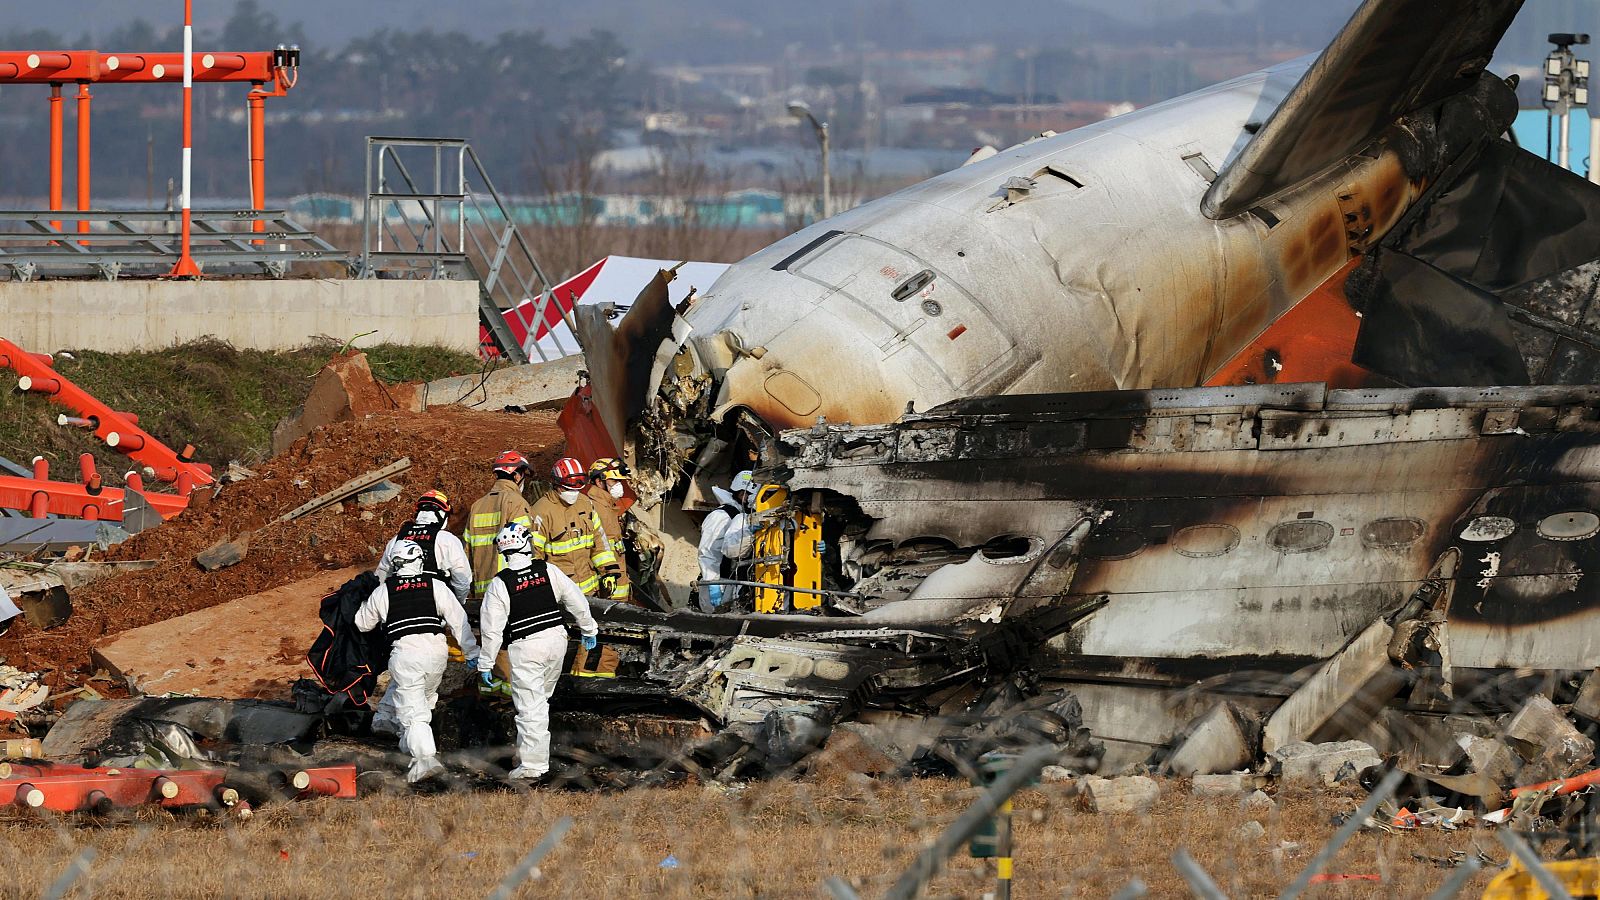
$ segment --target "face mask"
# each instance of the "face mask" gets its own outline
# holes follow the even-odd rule
[[[574,504],[580,495],[580,491],[563,489],[558,492],[558,495],[563,502],[568,505]]]
[[[415,519],[416,524],[421,525],[429,525],[434,524],[440,521],[439,512],[432,510],[422,510],[417,512]]]
[[[620,482],[611,482],[608,487],[608,492],[612,498],[621,499],[624,495],[624,485]]]
[[[528,568],[531,564],[532,560],[531,555],[525,552],[514,551],[502,554],[508,566],[513,569],[520,570]]]

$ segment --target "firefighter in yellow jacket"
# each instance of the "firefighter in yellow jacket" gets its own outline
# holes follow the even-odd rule
[[[532,530],[529,506],[522,493],[522,486],[532,470],[527,458],[517,451],[507,450],[498,455],[492,465],[496,481],[489,492],[472,505],[464,539],[472,570],[472,597],[480,598],[505,564],[494,543],[496,535],[505,524],[516,523]]]
[[[553,468],[553,486],[530,507],[532,546],[535,558],[546,560],[567,575],[586,596],[607,597],[621,573],[621,564],[606,535],[600,514],[584,492],[588,479],[582,464],[571,457],[558,460]]]
[[[585,494],[593,503],[601,519],[602,529],[618,559],[618,573],[608,591],[603,590],[601,595],[613,600],[637,604],[631,595],[631,587],[627,573],[626,555],[627,547],[624,541],[625,488],[629,473],[625,464],[616,458],[605,457],[596,460],[589,468],[589,486]],[[608,587],[602,578],[602,588]]]

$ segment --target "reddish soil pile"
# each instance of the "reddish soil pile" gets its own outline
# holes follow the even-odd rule
[[[469,507],[493,483],[487,464],[498,452],[512,447],[527,454],[537,470],[545,472],[564,446],[553,413],[507,414],[443,407],[423,413],[388,412],[323,427],[261,466],[256,478],[197,494],[189,509],[177,518],[114,549],[108,559],[162,559],[156,568],[96,583],[74,593],[74,615],[67,624],[47,632],[32,631],[21,621],[0,640],[0,653],[11,665],[43,673],[56,691],[75,686],[92,674],[89,648],[105,636],[160,621],[303,579],[323,570],[374,564],[384,544],[410,515],[414,498],[426,489],[444,489],[455,508],[450,527],[460,533]],[[414,466],[391,480],[404,487],[400,498],[364,509],[351,500],[293,522],[263,528],[264,524],[314,497],[406,456]],[[218,541],[256,528],[246,559],[234,566],[207,574],[193,563],[194,555]],[[306,645],[313,639],[319,624],[308,621]]]

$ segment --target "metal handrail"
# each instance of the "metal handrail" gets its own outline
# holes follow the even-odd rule
[[[533,338],[537,323],[544,320],[553,299],[550,281],[508,207],[470,143],[464,139],[372,136],[367,138],[366,195],[363,213],[363,247],[359,270],[362,277],[374,277],[381,271],[412,277],[474,277],[480,284],[480,318],[505,356],[512,362],[527,362],[532,351],[546,359],[551,358]],[[409,168],[398,151],[402,148],[432,149],[432,184],[413,177],[426,171]],[[514,314],[529,337],[518,345],[506,319]],[[570,352],[559,337],[551,337],[557,356]],[[525,299],[532,299],[532,317],[518,309]]]

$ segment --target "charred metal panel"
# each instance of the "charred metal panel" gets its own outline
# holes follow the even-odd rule
[[[1488,491],[1456,522],[1452,537],[1462,557],[1449,610],[1448,637],[1451,662],[1458,667],[1485,668],[1589,669],[1600,655],[1600,589],[1591,581],[1600,570],[1600,485],[1590,481],[1600,458],[1590,451],[1562,466],[1588,476],[1575,483],[1512,487]]]
[[[1267,655],[1307,661],[1330,657],[1373,620],[1411,598],[1453,536],[1452,523],[1489,491],[1511,484],[1563,486],[1600,468],[1600,435],[1594,434],[1595,388],[1524,388],[1340,391],[1313,405],[1291,385],[1234,390],[1230,408],[1212,390],[1136,392],[1116,396],[991,398],[954,404],[883,427],[824,426],[782,434],[781,450],[790,489],[848,497],[862,517],[859,535],[843,541],[845,554],[863,567],[863,586],[889,594],[874,616],[911,606],[923,621],[995,620],[1020,597],[1066,603],[1104,598],[1104,606],[1055,644],[1067,656],[1104,671],[1120,659],[1185,659],[1226,669]],[[1072,551],[1071,576],[1033,588],[1041,557],[1084,521],[1090,529]],[[1284,410],[1264,405],[1280,387],[1302,408]],[[914,548],[942,540],[942,558]],[[1578,532],[1586,518],[1572,517],[1562,533]],[[1012,548],[998,560],[988,546]]]

